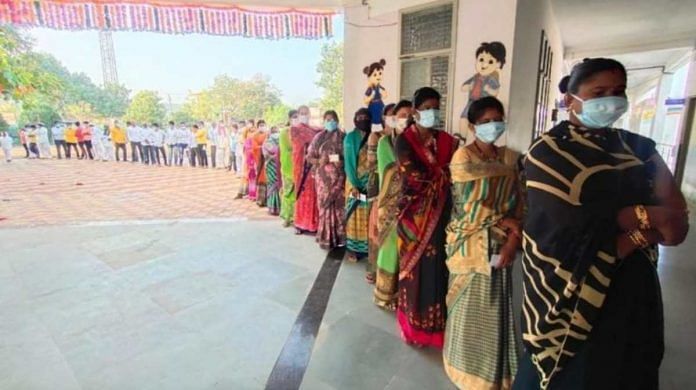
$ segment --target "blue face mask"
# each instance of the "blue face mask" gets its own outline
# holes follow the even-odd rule
[[[582,112],[578,114],[577,112],[573,111],[575,115],[582,124],[590,128],[604,128],[609,127],[619,119],[628,109],[628,101],[625,97],[611,96],[583,100],[575,95],[571,95],[576,99],[582,103]]]
[[[475,126],[475,133],[477,138],[485,143],[490,144],[494,143],[506,130],[506,126],[505,122],[490,122],[476,125]]]
[[[324,127],[327,131],[332,132],[337,130],[338,126],[337,122],[333,120],[329,120],[324,123]]]
[[[427,109],[429,110],[418,111],[420,119],[418,121],[419,125],[425,128],[431,129],[435,127],[439,122],[439,118],[440,110],[436,109]]]

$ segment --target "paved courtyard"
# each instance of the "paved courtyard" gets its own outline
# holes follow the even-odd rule
[[[413,349],[399,340],[393,315],[377,309],[371,302],[371,287],[364,282],[364,264],[336,263],[307,236],[298,237],[249,201],[233,199],[238,181],[227,171],[186,168],[157,168],[131,164],[78,161],[27,161],[19,158],[10,164],[0,164],[0,255],[0,389],[292,389],[290,379],[299,372],[301,389],[453,389],[442,369],[441,356],[437,351]],[[696,372],[690,368],[696,357],[696,311],[692,305],[696,292],[696,266],[692,254],[696,246],[693,232],[684,246],[664,251],[659,265],[665,304],[667,350],[662,369],[661,388],[671,390],[696,388]],[[333,265],[337,271],[335,279],[324,274]],[[273,387],[268,377],[282,378]],[[301,351],[307,345],[307,354],[286,352]],[[279,371],[281,361],[291,362]],[[514,276],[519,284],[519,266]]]

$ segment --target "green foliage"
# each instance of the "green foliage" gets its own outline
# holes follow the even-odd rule
[[[263,117],[270,126],[280,126],[286,124],[288,121],[288,112],[293,108],[283,103],[271,107],[264,112]]]
[[[281,103],[279,89],[272,84],[268,78],[258,74],[249,80],[241,80],[225,75],[220,75],[215,78],[213,85],[209,88],[197,93],[190,94],[183,108],[184,111],[197,120],[214,121],[224,118],[246,119],[255,118],[261,118],[266,110]]]
[[[323,95],[319,103],[322,111],[329,110],[335,110],[341,119],[343,116],[343,78],[344,74],[343,63],[343,42],[331,42],[323,45],[321,51],[321,59],[317,66],[317,71],[321,77],[315,84],[323,90]]]
[[[161,123],[165,116],[165,108],[157,92],[144,90],[135,94],[125,114],[127,120],[135,121],[139,123],[148,123],[159,122]]]
[[[56,108],[56,101],[47,95],[39,94],[32,94],[25,97],[23,103],[18,122],[22,125],[28,123],[42,122],[47,125],[51,124],[56,121],[61,119],[61,115]]]
[[[0,117],[0,131],[6,131],[9,129],[9,125],[2,116],[1,114]]]
[[[172,121],[173,121],[177,124],[182,123],[180,122],[190,123],[194,121],[195,120],[187,111],[183,110],[178,110],[173,112],[172,112],[167,115],[166,120],[167,122]]]

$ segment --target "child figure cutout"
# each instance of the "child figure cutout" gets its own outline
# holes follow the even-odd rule
[[[383,86],[381,86],[384,68],[386,61],[382,58],[379,62],[375,62],[363,69],[363,73],[368,77],[368,87],[365,93],[364,103],[367,107],[371,115],[373,125],[381,125],[383,112],[385,106],[384,101],[387,97],[387,93]]]
[[[459,137],[471,141],[474,137],[466,137],[469,130],[467,116],[469,108],[473,102],[481,98],[489,96],[497,97],[500,87],[500,77],[499,72],[503,67],[506,61],[506,49],[502,42],[483,42],[476,51],[476,74],[464,82],[461,88],[462,91],[468,93],[468,101],[460,116]]]

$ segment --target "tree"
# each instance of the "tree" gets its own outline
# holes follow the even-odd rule
[[[144,90],[135,94],[127,110],[125,115],[127,119],[141,123],[146,123],[161,122],[165,115],[165,108],[157,92]]]
[[[267,123],[272,126],[282,125],[288,122],[288,112],[293,108],[283,103],[268,108],[263,116]]]
[[[279,90],[271,83],[269,78],[259,74],[248,80],[239,80],[226,75],[221,75],[216,77],[211,87],[199,92],[189,94],[183,110],[195,119],[211,121],[218,120],[224,117],[241,119],[260,118],[268,109],[281,103]]]
[[[92,122],[99,120],[104,118],[97,114],[94,110],[91,104],[86,102],[78,102],[80,103],[69,104],[64,107],[64,112],[66,119],[74,119],[80,121],[86,120]]]
[[[321,51],[321,59],[317,65],[317,71],[321,77],[315,84],[323,90],[323,94],[319,103],[322,110],[334,110],[339,114],[339,118],[343,118],[343,43],[341,42],[328,43],[323,45]]]
[[[167,116],[166,121],[173,121],[178,124],[182,122],[189,123],[193,122],[194,118],[186,111],[182,109],[183,110],[179,110],[169,113]]]

